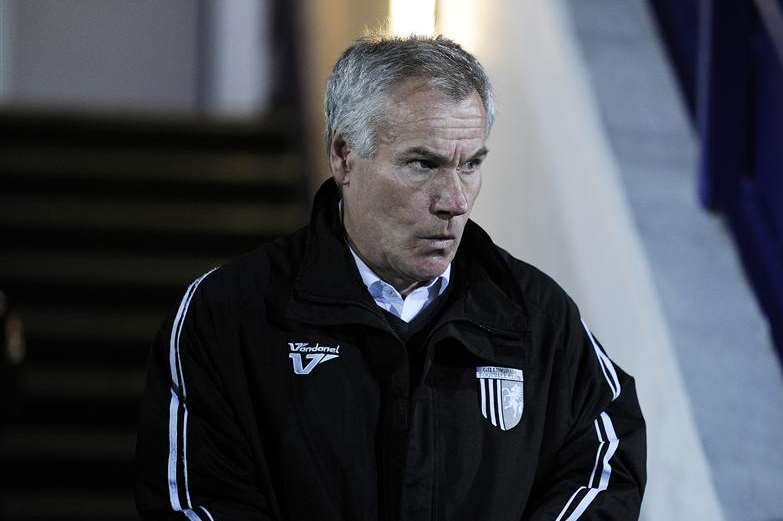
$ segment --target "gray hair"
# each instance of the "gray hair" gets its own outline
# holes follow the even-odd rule
[[[410,79],[420,78],[455,101],[462,101],[475,91],[480,97],[486,114],[485,133],[489,134],[495,118],[494,94],[487,74],[477,59],[455,42],[442,36],[433,37],[417,36],[403,37],[372,36],[359,39],[346,49],[337,61],[327,83],[324,107],[326,124],[325,143],[328,158],[332,139],[338,132],[364,159],[373,157],[377,149],[377,130],[384,121],[384,110],[387,97],[395,87]]]

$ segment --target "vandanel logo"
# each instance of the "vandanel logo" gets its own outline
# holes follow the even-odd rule
[[[301,342],[289,342],[288,345],[290,350],[289,357],[292,361],[294,374],[299,375],[303,375],[310,374],[317,365],[339,357],[340,346],[333,347],[319,344],[311,345],[311,343]]]

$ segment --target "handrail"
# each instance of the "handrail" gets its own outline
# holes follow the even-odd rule
[[[778,56],[780,66],[783,67],[783,10],[778,0],[755,0],[755,4],[759,12],[762,22],[768,33]]]

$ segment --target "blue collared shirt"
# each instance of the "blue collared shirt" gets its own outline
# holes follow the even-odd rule
[[[349,244],[350,251],[355,261],[361,277],[369,292],[377,305],[404,321],[409,322],[446,290],[450,280],[451,263],[442,274],[423,285],[418,287],[404,297],[391,285],[384,281],[360,258]]]

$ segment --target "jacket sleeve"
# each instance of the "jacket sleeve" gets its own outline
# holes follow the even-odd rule
[[[526,521],[626,521],[638,519],[646,480],[646,447],[645,424],[638,402],[633,379],[610,360],[600,343],[580,317],[575,305],[570,302],[562,340],[564,349],[560,366],[554,370],[560,373],[559,395],[560,410],[565,411],[560,444],[551,458],[554,463],[539,475],[532,496],[537,500],[527,508]]]
[[[145,392],[141,405],[136,458],[136,504],[142,519],[188,519],[192,521],[249,520],[268,520],[273,518],[258,478],[247,437],[239,425],[234,408],[227,398],[214,356],[220,343],[215,324],[215,317],[199,286],[208,273],[194,282],[187,290],[176,312],[166,321],[156,337],[149,360]]]

